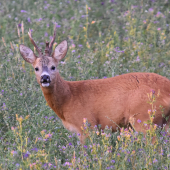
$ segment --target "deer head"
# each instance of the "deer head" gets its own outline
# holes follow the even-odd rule
[[[53,53],[52,54],[52,50],[56,35],[56,27],[55,25],[53,37],[50,43],[48,42],[46,42],[45,54],[43,54],[41,50],[36,44],[32,37],[31,32],[31,30],[29,30],[28,34],[32,44],[33,44],[36,49],[38,53],[38,56],[34,54],[34,52],[28,47],[22,44],[19,47],[20,52],[24,60],[29,63],[33,66],[35,70],[35,74],[37,79],[37,81],[42,87],[46,87],[46,88],[54,85],[56,76],[57,71],[58,72],[57,68],[59,61],[63,59],[65,56],[67,52],[67,41],[65,40],[60,43],[55,49]]]

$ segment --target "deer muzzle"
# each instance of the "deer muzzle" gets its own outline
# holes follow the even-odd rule
[[[50,81],[50,76],[48,75],[43,75],[42,74],[41,79],[40,81],[43,87],[48,87],[50,85],[51,79]]]

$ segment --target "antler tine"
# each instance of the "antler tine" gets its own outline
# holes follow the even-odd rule
[[[54,40],[55,42],[56,34],[56,23],[54,27],[54,32],[53,37],[50,43],[49,48],[49,53],[51,56]]]
[[[34,41],[32,37],[31,31],[30,28],[28,34],[31,42],[34,46],[39,54],[39,56],[42,56],[43,52],[42,54],[41,48],[40,50]]]

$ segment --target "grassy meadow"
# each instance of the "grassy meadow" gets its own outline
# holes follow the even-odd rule
[[[134,130],[120,129],[117,133],[112,133],[108,127],[103,131],[96,127],[94,131],[90,130],[87,120],[84,120],[83,131],[90,134],[85,145],[81,145],[77,135],[69,132],[64,128],[60,120],[46,103],[40,88],[35,78],[34,69],[21,58],[19,51],[19,44],[24,44],[33,49],[33,46],[29,40],[27,32],[31,28],[34,39],[43,50],[45,49],[45,41],[49,41],[53,33],[54,24],[57,24],[57,32],[56,43],[60,43],[64,39],[68,40],[69,48],[68,53],[58,68],[61,75],[65,80],[71,81],[112,77],[131,72],[152,72],[157,73],[170,79],[170,4],[168,0],[125,0],[36,0],[6,0],[0,3],[0,116],[0,169],[15,170],[70,169],[82,170],[127,169],[133,170],[138,169],[145,170],[166,169],[170,169],[170,142],[169,137],[165,131],[158,128],[152,122],[155,112],[154,107],[154,103],[159,94],[148,94],[148,102],[150,102],[151,108],[148,112],[150,119],[143,124],[138,120],[142,127],[148,128],[146,137],[141,133]],[[155,142],[151,142],[154,136]]]

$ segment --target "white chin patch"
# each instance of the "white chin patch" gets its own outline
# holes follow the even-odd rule
[[[43,88],[44,87],[47,87],[51,84],[47,83],[42,83]]]

